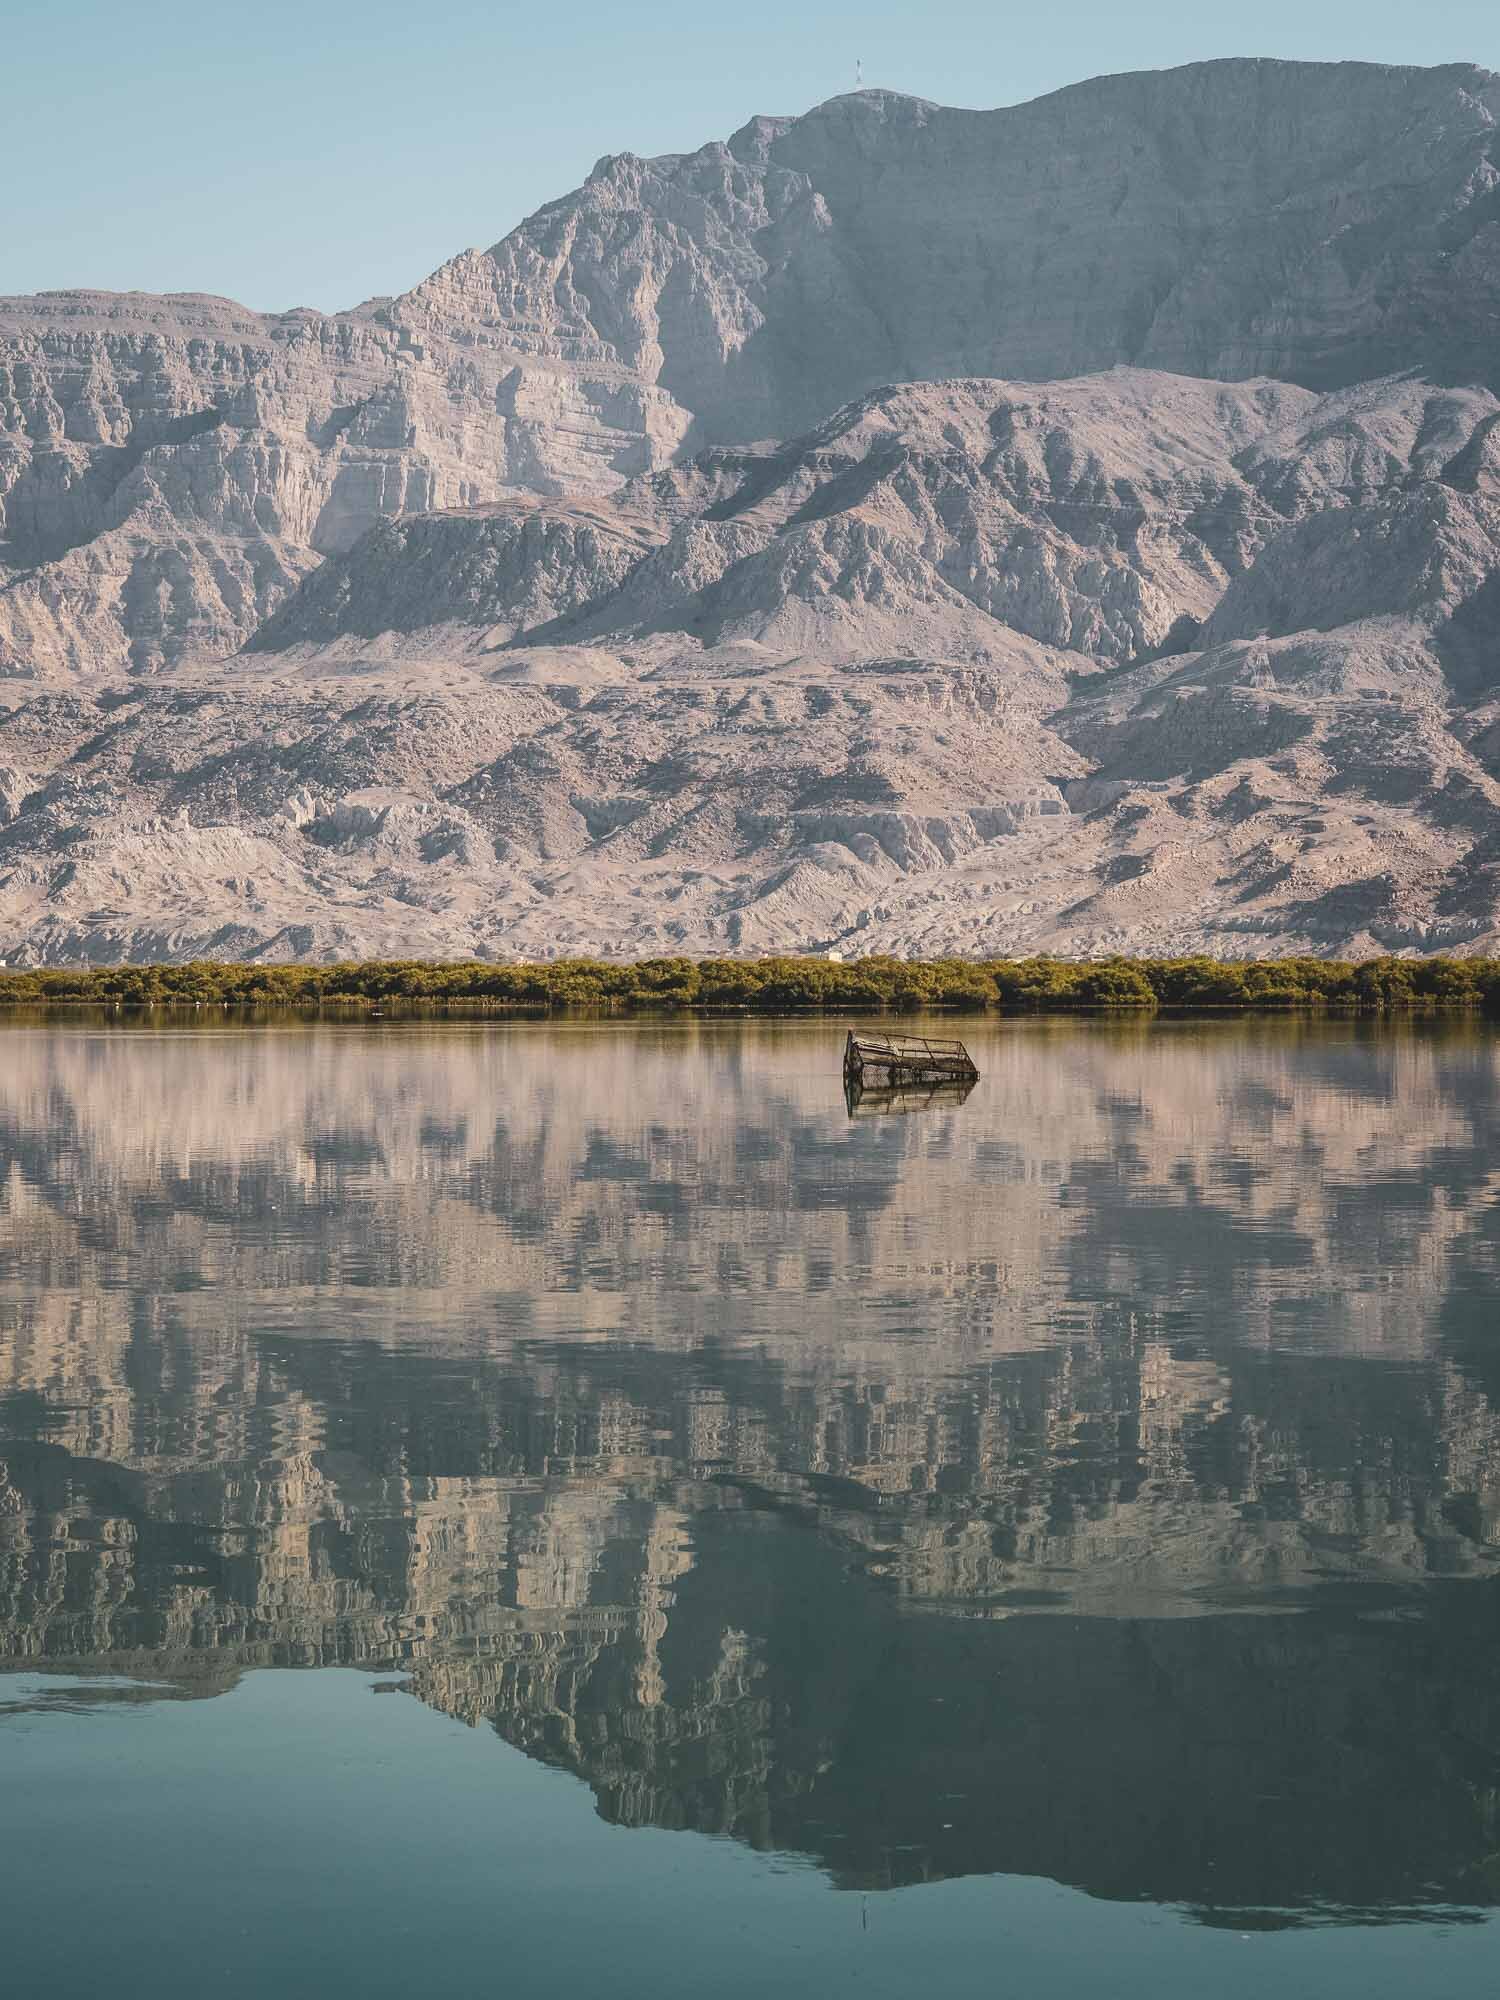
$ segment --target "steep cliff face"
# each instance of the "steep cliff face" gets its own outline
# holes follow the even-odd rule
[[[501,483],[492,412],[412,366],[392,330],[302,313],[268,320],[218,300],[70,294],[0,303],[0,605],[0,665],[17,669],[149,670],[186,655],[219,656],[235,650],[322,553],[344,546],[383,514],[492,498]]]
[[[1493,148],[1500,82],[1488,71],[1234,61],[1096,80],[1010,110],[963,112],[876,90],[836,99],[797,119],[757,119],[727,141],[686,156],[605,158],[580,192],[548,207],[487,253],[467,253],[391,308],[393,323],[456,337],[477,326],[525,354],[552,351],[577,371],[613,366],[661,384],[707,440],[782,435],[881,381],[975,374],[1053,378],[1123,362],[1230,379],[1265,373],[1328,388],[1413,365],[1462,381],[1493,375],[1492,315],[1500,292],[1500,168]]]
[[[1486,71],[1231,62],[1098,80],[1012,110],[960,112],[877,91],[835,100],[798,119],[762,120],[687,157],[604,159],[582,189],[542,210],[491,250],[466,252],[405,296],[330,318],[302,311],[271,318],[210,298],[66,293],[0,304],[0,665],[94,671],[230,652],[249,635],[315,556],[345,547],[382,516],[489,501],[508,492],[605,491],[702,443],[788,436],[880,382],[978,374],[1050,379],[1126,362],[1227,379],[1265,374],[1324,388],[1411,367],[1439,381],[1492,382],[1500,264],[1500,172],[1493,138],[1500,83]]]

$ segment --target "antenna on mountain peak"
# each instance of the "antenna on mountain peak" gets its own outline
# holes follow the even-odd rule
[[[863,85],[863,69],[862,58],[856,57],[856,89],[862,89]]]

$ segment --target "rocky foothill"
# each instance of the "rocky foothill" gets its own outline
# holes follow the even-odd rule
[[[1500,924],[1500,78],[1486,71],[1238,61],[1094,81],[1010,110],[963,112],[871,90],[657,161],[617,155],[490,250],[465,252],[408,294],[336,314],[259,315],[220,299],[78,292],[0,301],[0,955],[15,964],[187,957],[552,956],[798,950],[968,953],[1497,951]]]

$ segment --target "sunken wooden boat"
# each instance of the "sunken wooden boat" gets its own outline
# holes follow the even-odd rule
[[[886,1088],[914,1085],[977,1081],[980,1072],[962,1041],[919,1036],[864,1033],[856,1035],[852,1030],[846,1037],[844,1060],[844,1082]]]

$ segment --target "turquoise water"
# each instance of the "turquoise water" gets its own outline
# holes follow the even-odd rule
[[[1270,1933],[1205,1929],[1171,1908],[1100,1901],[1039,1877],[977,1877],[884,1893],[833,1894],[819,1869],[693,1834],[616,1828],[600,1820],[579,1783],[408,1699],[372,1700],[380,1684],[344,1669],[318,1674],[253,1673],[220,1700],[8,1716],[3,1728],[9,1791],[21,1798],[26,1836],[6,1838],[7,1978],[18,1993],[404,1994],[437,1990],[754,1996],[782,1990],[990,1996],[1010,1992],[1216,1993],[1377,1996],[1485,1990],[1495,1967],[1491,1933],[1462,1925]],[[40,1682],[20,1675],[0,1684],[0,1699],[24,1701]]]
[[[812,1023],[588,1028],[395,1023],[215,1030],[0,1029],[0,1892],[7,1990],[29,1995],[483,1991],[988,1993],[1465,1994],[1489,1976],[1500,1875],[1500,1436],[1494,1323],[1500,1047],[1483,1028],[1395,1032],[1288,1024],[966,1026],[985,1075],[966,1102],[851,1118],[838,1088],[838,1030]]]

